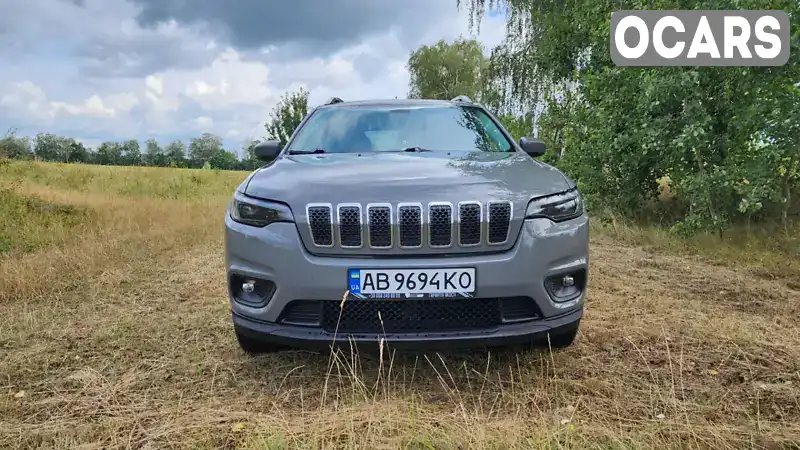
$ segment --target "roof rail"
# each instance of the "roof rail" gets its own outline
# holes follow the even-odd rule
[[[463,102],[472,103],[472,100],[468,97],[464,95],[459,95],[451,100],[451,101],[456,102]]]
[[[344,102],[343,101],[341,98],[337,97],[332,97],[324,104],[326,105],[330,105],[340,103]]]

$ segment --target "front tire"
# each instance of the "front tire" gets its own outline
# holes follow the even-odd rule
[[[281,349],[278,345],[267,343],[252,337],[237,326],[234,326],[234,330],[240,347],[243,351],[249,355],[255,355],[275,352]]]
[[[554,349],[564,349],[572,345],[579,331],[579,323],[567,330],[567,331],[556,334],[549,334],[543,343],[543,347],[548,347]]]

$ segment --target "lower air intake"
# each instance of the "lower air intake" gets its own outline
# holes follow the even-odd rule
[[[327,331],[349,333],[404,333],[477,330],[495,327],[503,323],[498,298],[482,299],[461,298],[455,299],[395,300],[346,300],[340,317],[340,301],[324,301],[322,326]]]

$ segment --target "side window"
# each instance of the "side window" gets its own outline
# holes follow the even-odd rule
[[[477,114],[486,132],[499,152],[508,152],[511,148],[511,144],[499,128],[490,117],[480,110]]]
[[[324,121],[327,111],[317,111],[311,113],[312,115],[305,123],[300,131],[298,131],[297,135],[292,143],[291,148],[295,150],[307,150],[316,148],[323,138],[325,131]]]

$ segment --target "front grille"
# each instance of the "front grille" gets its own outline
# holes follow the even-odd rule
[[[451,245],[452,241],[452,206],[448,204],[433,204],[429,206],[429,213],[428,217],[429,223],[429,239],[431,247],[447,247]]]
[[[501,244],[507,241],[510,225],[512,206],[510,202],[492,202],[488,204],[488,242],[491,244]]]
[[[400,247],[405,248],[417,248],[422,246],[422,210],[421,205],[400,205],[398,209],[398,220],[399,242]]]
[[[373,203],[366,205],[364,211],[359,203],[343,203],[336,205],[320,203],[307,205],[307,218],[312,244],[318,247],[338,247],[348,249],[357,249],[367,246],[372,249],[419,249],[425,246],[444,249],[453,246],[454,240],[459,247],[471,247],[483,244],[500,245],[509,242],[512,230],[511,224],[514,215],[512,202],[506,201],[491,201],[485,204],[477,201],[463,201],[455,209],[452,203],[433,201],[425,207],[420,203]],[[335,213],[337,222],[332,221]]]
[[[322,327],[326,332],[355,333],[405,333],[451,331],[464,331],[490,329],[508,323],[541,319],[542,315],[535,301],[529,297],[502,297],[498,298],[419,299],[395,300],[359,300],[349,299],[344,302],[344,308],[340,309],[342,304],[341,300],[294,300],[288,303],[279,320],[282,324],[315,327]]]
[[[368,205],[367,210],[368,219],[369,245],[373,248],[392,248],[392,236],[391,205]]]
[[[463,246],[470,246],[479,244],[481,240],[481,222],[482,224],[481,204],[476,202],[474,203],[461,203],[459,206],[459,244]]]
[[[322,326],[326,331],[348,333],[404,333],[473,330],[497,327],[502,323],[498,299],[459,298],[455,299],[391,300],[346,300],[340,316],[340,301],[324,301]]]
[[[339,205],[338,214],[340,245],[345,248],[358,248],[362,246],[361,206],[357,204],[355,205]]]
[[[333,245],[333,239],[332,220],[331,207],[326,205],[309,205],[307,209],[307,213],[310,232],[315,245],[323,247],[329,247]]]

